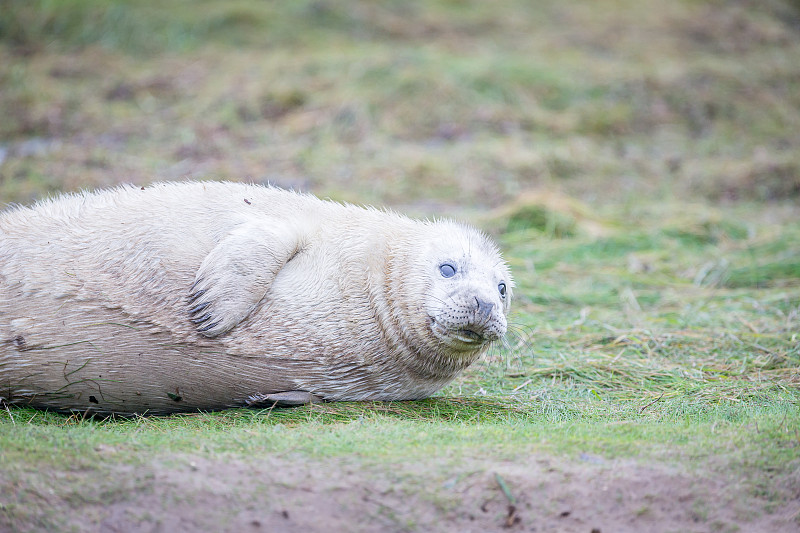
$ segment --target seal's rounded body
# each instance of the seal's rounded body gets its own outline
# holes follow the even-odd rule
[[[127,187],[65,196],[0,213],[0,397],[9,403],[66,410],[87,408],[100,413],[163,413],[244,405],[250,396],[301,390],[326,400],[414,399],[428,396],[446,384],[505,332],[511,284],[509,272],[492,244],[474,229],[448,221],[425,222],[378,210],[340,204],[274,188],[228,183],[162,183],[146,188]]]

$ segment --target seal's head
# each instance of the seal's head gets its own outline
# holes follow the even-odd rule
[[[484,348],[487,344],[504,336],[507,326],[506,316],[510,306],[513,282],[508,268],[494,244],[476,230],[456,224],[439,222],[440,231],[427,255],[428,259],[427,270],[430,286],[426,301],[426,311],[431,331],[445,346],[454,351],[474,352]]]
[[[422,351],[437,357],[425,357],[426,361],[436,361],[437,370],[443,373],[453,373],[461,370],[476,360],[492,342],[505,336],[512,293],[513,283],[509,269],[495,245],[484,235],[473,228],[449,221],[436,221],[425,224],[425,234],[413,252],[414,279],[422,281],[404,289],[417,292],[410,301],[422,302],[414,311],[413,328]]]

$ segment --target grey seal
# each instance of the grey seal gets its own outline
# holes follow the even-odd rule
[[[449,382],[505,334],[513,284],[509,268],[490,239],[472,227],[448,220],[420,221],[388,211],[349,205],[270,187],[222,182],[186,182],[68,194],[0,213],[0,397],[9,403],[61,410],[91,410],[98,413],[141,414],[324,400],[407,400],[427,397]]]

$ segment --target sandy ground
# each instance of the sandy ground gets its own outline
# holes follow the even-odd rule
[[[235,532],[412,531],[474,532],[487,531],[623,532],[695,532],[714,531],[797,532],[800,500],[774,509],[737,480],[654,464],[643,465],[631,460],[610,460],[583,454],[570,460],[531,456],[518,461],[460,460],[447,464],[368,464],[351,457],[320,461],[294,456],[250,459],[185,455],[159,458],[138,467],[115,465],[106,469],[87,471],[0,473],[0,485],[8,491],[2,499],[26,498],[41,505],[41,512],[28,511],[28,517],[11,522],[0,512],[0,531],[71,530],[81,532],[168,532],[225,531]],[[793,484],[800,487],[800,469]],[[86,500],[85,493],[92,492],[97,496]],[[86,491],[90,484],[101,490]]]

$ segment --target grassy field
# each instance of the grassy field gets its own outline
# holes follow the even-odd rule
[[[170,179],[226,179],[279,184],[350,202],[387,205],[417,216],[447,215],[471,221],[497,237],[518,283],[507,341],[431,400],[388,404],[324,404],[288,410],[239,410],[168,417],[100,420],[10,407],[0,409],[0,531],[271,531],[487,531],[796,531],[800,526],[800,31],[798,2],[513,1],[337,2],[0,0],[0,203],[28,202],[59,191]]]

